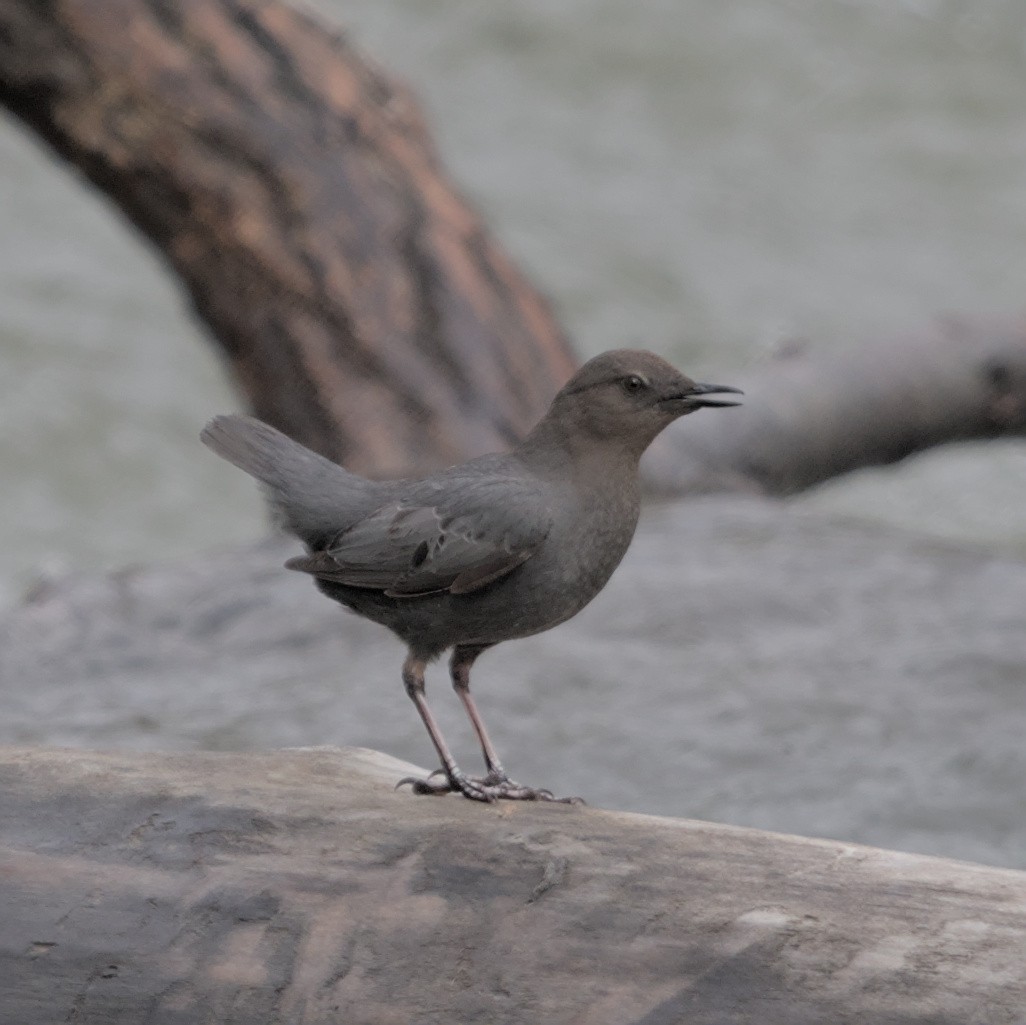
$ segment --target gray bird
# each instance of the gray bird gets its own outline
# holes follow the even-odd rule
[[[421,479],[371,481],[351,473],[254,418],[232,415],[215,417],[201,433],[204,444],[263,483],[281,524],[305,544],[308,554],[288,560],[286,567],[312,575],[321,591],[358,614],[389,628],[409,646],[401,676],[437,751],[442,767],[426,779],[405,779],[419,795],[458,792],[474,800],[555,800],[550,791],[517,784],[503,769],[469,690],[471,666],[480,654],[497,643],[542,632],[573,617],[603,588],[630,545],[639,515],[639,459],[650,443],[671,422],[700,408],[738,405],[735,401],[711,396],[740,389],[694,382],[658,356],[645,351],[614,350],[588,361],[557,394],[545,416],[512,452],[481,457]],[[426,701],[425,666],[450,648],[451,681],[470,718],[484,756],[486,775],[471,779],[459,769]]]

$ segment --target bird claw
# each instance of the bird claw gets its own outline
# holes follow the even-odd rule
[[[536,788],[526,786],[510,778],[500,766],[490,769],[484,778],[475,781],[492,790],[498,798],[512,800],[541,801],[555,803],[585,804],[584,799],[577,797],[557,798],[548,788]]]
[[[396,784],[395,790],[409,783],[413,792],[418,795],[442,796],[451,793],[460,793],[468,799],[491,803],[501,800],[538,801],[582,805],[586,803],[579,797],[556,798],[550,790],[525,786],[509,778],[504,772],[492,770],[485,777],[477,778],[466,777],[459,769],[451,774],[440,768],[425,778],[405,777]],[[444,780],[434,782],[433,778],[440,775],[445,776]]]
[[[456,791],[468,799],[491,803],[498,798],[491,793],[491,789],[479,781],[466,777],[459,769],[450,774],[444,770],[437,770],[425,778],[405,777],[396,784],[396,789],[406,784],[410,785],[413,793],[419,795],[442,796]],[[443,774],[446,778],[437,782],[433,782],[433,777]]]
[[[411,776],[404,777],[397,782],[393,789],[397,790],[406,785],[410,785],[413,793],[420,795],[432,795],[443,796],[451,792],[453,788],[448,780],[436,783],[431,778],[440,773],[436,771],[424,779]]]

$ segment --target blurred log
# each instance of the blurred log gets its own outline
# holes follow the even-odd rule
[[[0,6],[0,100],[104,192],[157,247],[183,282],[254,412],[312,447],[360,471],[382,475],[449,463],[509,445],[532,425],[576,362],[546,303],[497,247],[481,220],[446,179],[412,95],[358,53],[344,38],[279,2],[249,0],[56,0],[6,0]]]
[[[652,1022],[783,1025],[809,1022],[996,1024],[1017,1020],[1026,1004],[1026,874],[919,856],[700,823],[560,806],[478,806],[457,798],[426,799],[392,791],[392,782],[412,767],[366,750],[310,749],[254,754],[119,755],[0,750],[0,902],[0,1012],[6,1022],[161,1023],[478,1023],[486,1025]]]
[[[947,316],[915,335],[870,340],[840,351],[823,351],[806,344],[784,353],[745,380],[729,382],[745,385],[745,404],[726,415],[690,417],[666,433],[649,455],[649,481],[655,489],[671,494],[727,490],[749,490],[778,495],[792,494],[858,468],[894,463],[917,452],[945,443],[1024,435],[1026,431],[1026,321]]]

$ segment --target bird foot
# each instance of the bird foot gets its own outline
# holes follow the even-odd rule
[[[396,789],[408,783],[415,794],[436,796],[451,793],[461,793],[465,798],[491,803],[497,800],[541,801],[557,803],[585,804],[581,797],[556,798],[548,789],[525,786],[511,779],[501,770],[490,770],[485,777],[474,778],[468,777],[458,769],[449,774],[442,770],[436,770],[424,779],[405,777],[396,784]],[[443,779],[434,780],[434,776],[443,776]]]
[[[437,770],[425,778],[405,777],[396,784],[395,790],[409,783],[414,794],[422,795],[440,796],[455,792],[462,793],[465,798],[486,802],[494,802],[498,796],[491,793],[491,789],[480,782],[466,776],[459,769],[449,774],[441,770]],[[445,777],[436,781],[434,777],[440,775]]]
[[[527,787],[511,779],[502,771],[491,770],[484,777],[468,777],[458,769],[452,773],[446,773],[441,767],[437,769],[424,780],[411,776],[404,777],[395,786],[396,790],[407,784],[415,794],[438,796],[451,793],[460,793],[471,800],[478,800],[490,803],[499,800],[540,800],[563,804],[585,804],[584,797],[557,797],[549,790],[539,787]],[[435,780],[436,775],[444,778]]]
[[[497,797],[509,800],[543,801],[565,803],[585,803],[579,798],[556,798],[550,790],[543,788],[535,788],[526,786],[510,778],[500,766],[489,770],[484,777],[474,779],[473,781],[495,793]]]

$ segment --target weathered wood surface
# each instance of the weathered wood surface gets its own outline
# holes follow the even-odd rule
[[[530,427],[577,362],[544,299],[522,276],[444,175],[414,98],[341,36],[276,0],[111,0],[100,5],[89,0],[8,0],[0,5],[0,100],[109,197],[164,255],[209,327],[249,405],[258,415],[354,470],[380,476],[435,467],[507,446]],[[881,339],[839,354],[813,352],[763,367],[745,382],[749,404],[727,417],[693,418],[665,439],[647,463],[650,484],[671,493],[733,489],[789,493],[861,466],[890,462],[937,443],[1022,432],[1026,418],[1026,325],[950,320],[915,337]]]
[[[1026,874],[931,858],[705,824],[562,806],[481,806],[455,798],[419,799],[390,786],[411,767],[365,750],[311,749],[244,755],[138,755],[0,749],[0,1016],[17,1025],[148,1023],[250,1025],[334,1023],[530,1025],[652,1023],[794,1025],[814,1023],[995,1025],[1022,1021],[1026,998]]]
[[[508,445],[532,425],[576,363],[545,301],[498,247],[480,218],[445,177],[412,94],[308,14],[268,0],[106,0],[6,0],[0,6],[0,100],[109,197],[164,255],[218,341],[235,379],[256,414],[353,469],[381,475],[451,462]]]

